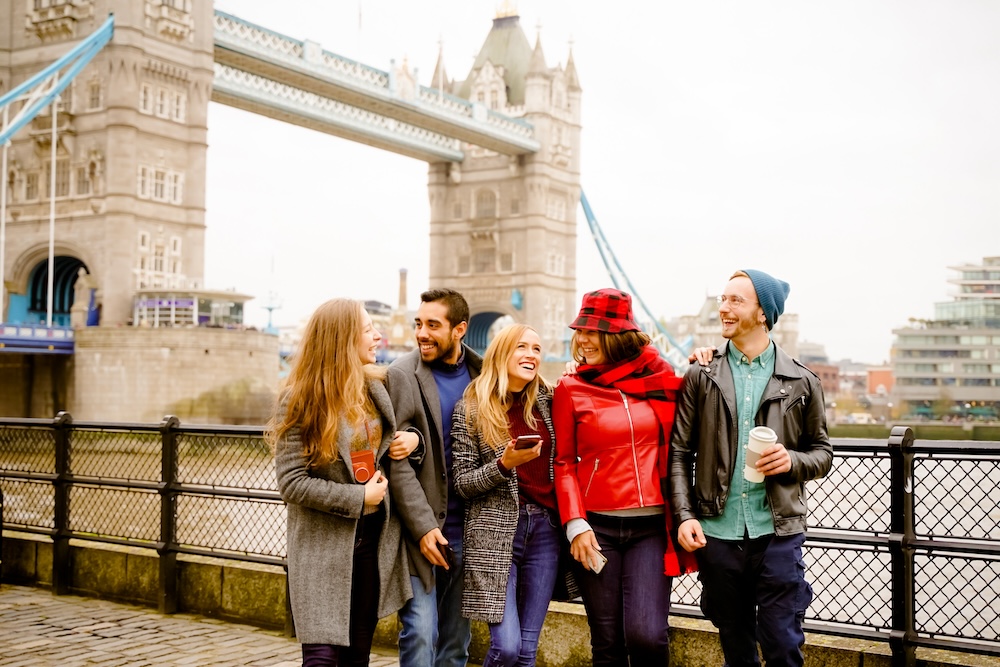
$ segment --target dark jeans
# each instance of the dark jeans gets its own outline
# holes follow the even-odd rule
[[[543,507],[532,504],[520,505],[518,521],[512,549],[512,559],[507,587],[503,619],[499,623],[490,624],[491,644],[482,667],[534,667],[536,658],[539,637],[558,574],[562,533],[555,518]]]
[[[802,666],[804,658],[801,648],[804,643],[802,625],[805,613],[812,599],[812,588],[805,579],[802,552],[805,534],[784,537],[774,536],[730,541],[707,537],[707,547],[696,551],[703,587],[701,608],[705,614],[719,630],[720,641],[728,667],[746,667],[760,664],[757,648],[758,640],[766,667]]]
[[[668,623],[672,578],[664,575],[664,558],[667,542],[665,519],[662,515],[634,517],[619,517],[589,513],[587,518],[608,562],[600,574],[586,571],[579,565],[575,572],[586,608],[591,634],[594,667],[611,666],[656,667],[668,664]]]
[[[378,619],[377,614],[380,584],[378,568],[378,545],[385,518],[385,511],[383,506],[378,512],[360,517],[356,531],[351,594],[351,616],[349,632],[350,646],[338,646],[323,644],[302,644],[302,667],[368,667],[373,638]]]

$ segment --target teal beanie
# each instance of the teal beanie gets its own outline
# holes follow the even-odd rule
[[[750,277],[756,292],[758,301],[765,315],[768,330],[771,330],[784,310],[784,304],[790,290],[789,284],[766,273],[758,270],[744,269],[743,271]]]

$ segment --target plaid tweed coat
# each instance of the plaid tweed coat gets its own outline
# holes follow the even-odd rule
[[[470,436],[467,423],[476,416],[467,414],[465,399],[456,403],[452,427],[453,469],[456,492],[466,500],[463,546],[464,583],[461,609],[464,617],[497,624],[503,619],[507,585],[512,558],[513,543],[518,521],[519,498],[516,467],[509,478],[500,473],[498,461],[506,443],[486,443],[480,430]],[[554,446],[555,439],[551,416],[551,391],[544,388],[539,394],[536,404]],[[549,476],[553,480],[553,461],[555,449],[553,445],[549,463]],[[552,567],[559,564],[557,558]]]

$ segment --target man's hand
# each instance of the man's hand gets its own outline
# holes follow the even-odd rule
[[[600,552],[601,550],[593,530],[589,530],[576,536],[571,544],[571,555],[588,571],[591,569],[589,556],[592,551]]]
[[[699,521],[696,519],[688,519],[679,525],[678,534],[678,541],[681,547],[689,552],[693,552],[700,548],[705,547],[707,543]]]
[[[416,448],[419,444],[419,437],[415,432],[409,431],[396,431],[393,439],[390,444],[388,452],[390,458],[396,460],[401,460],[407,458]]]
[[[790,472],[791,468],[791,459],[788,452],[782,443],[777,443],[763,451],[760,458],[756,464],[756,469],[767,476]]]
[[[700,365],[705,366],[709,365],[713,358],[714,354],[713,354],[716,349],[714,346],[708,346],[706,347],[700,347],[694,350],[688,358],[689,363],[694,363],[696,360]]]
[[[424,535],[420,541],[420,551],[431,564],[443,567],[447,570],[449,567],[438,547],[439,544],[448,544],[448,542],[444,537],[439,528],[433,528]]]

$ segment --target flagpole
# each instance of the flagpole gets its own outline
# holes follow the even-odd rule
[[[49,194],[50,201],[47,290],[47,327],[51,329],[53,325],[54,258],[55,215],[57,136],[57,122],[59,94],[53,98],[51,105],[51,156]],[[53,87],[58,83],[58,74],[55,75]]]
[[[5,249],[6,216],[8,181],[8,152],[10,141],[3,143],[2,152],[2,167],[0,167],[0,174],[2,174],[2,190],[0,190],[0,322],[4,322],[5,304],[6,293],[5,288]],[[3,110],[3,129],[7,126],[9,118],[9,106],[5,106]]]

